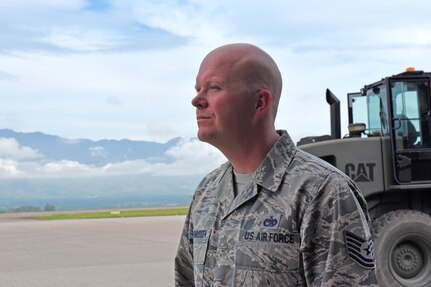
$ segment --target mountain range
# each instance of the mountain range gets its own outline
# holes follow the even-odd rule
[[[191,157],[195,154],[187,145],[196,146],[197,141],[186,141],[179,137],[163,143],[145,141],[119,140],[100,140],[96,141],[85,139],[72,140],[39,132],[24,133],[0,128],[0,212],[20,210],[24,207],[41,208],[46,205],[53,206],[58,210],[110,208],[123,208],[177,205],[188,205],[194,190],[203,174],[185,173],[184,158]],[[161,172],[167,170],[177,170],[177,174],[169,174]],[[189,156],[184,156],[179,152],[186,152]]]
[[[49,135],[39,132],[34,132],[28,133],[18,132],[8,129],[0,129],[0,138],[13,138],[22,146],[28,147],[42,154],[45,161],[71,160],[84,164],[90,164],[100,166],[110,163],[120,162],[130,160],[145,160],[149,162],[168,162],[172,161],[172,157],[166,154],[166,151],[178,144],[181,138],[177,137],[165,143],[161,143],[145,141],[134,141],[126,139],[118,140],[104,140],[94,141],[87,139],[76,139],[72,140],[53,135]]]

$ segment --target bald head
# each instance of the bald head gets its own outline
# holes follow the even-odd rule
[[[196,107],[196,114],[198,126],[198,136],[200,140],[207,142],[218,148],[230,161],[237,172],[246,173],[254,171],[279,137],[275,128],[275,120],[282,87],[282,81],[280,72],[275,62],[268,54],[258,47],[248,44],[230,44],[218,48],[210,52],[203,60],[196,78],[196,95],[192,100],[192,105]]]
[[[205,66],[210,62],[216,61],[219,66],[224,66],[224,69],[229,77],[240,79],[251,92],[255,92],[262,89],[266,89],[271,92],[273,99],[274,118],[276,113],[282,89],[282,79],[281,74],[275,62],[270,55],[261,49],[253,45],[244,43],[238,43],[236,44],[230,44],[219,47],[210,52],[203,60],[200,70],[205,69]]]

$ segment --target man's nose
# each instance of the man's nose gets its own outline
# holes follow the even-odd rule
[[[203,93],[199,93],[192,99],[191,103],[194,107],[199,108],[199,109],[207,107],[208,104],[206,99],[205,98],[202,94]]]

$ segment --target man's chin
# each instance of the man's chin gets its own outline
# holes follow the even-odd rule
[[[208,139],[204,136],[202,135],[198,132],[197,136],[200,141],[204,142],[208,142]]]
[[[211,144],[212,140],[211,142],[212,137],[210,133],[200,130],[199,130],[197,134],[198,139],[203,142],[205,142]]]

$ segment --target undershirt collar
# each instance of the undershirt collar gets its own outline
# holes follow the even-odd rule
[[[255,172],[243,174],[244,173],[239,173],[234,170],[233,169],[233,174],[234,192],[235,196],[241,193],[248,184],[254,180],[255,176]]]

